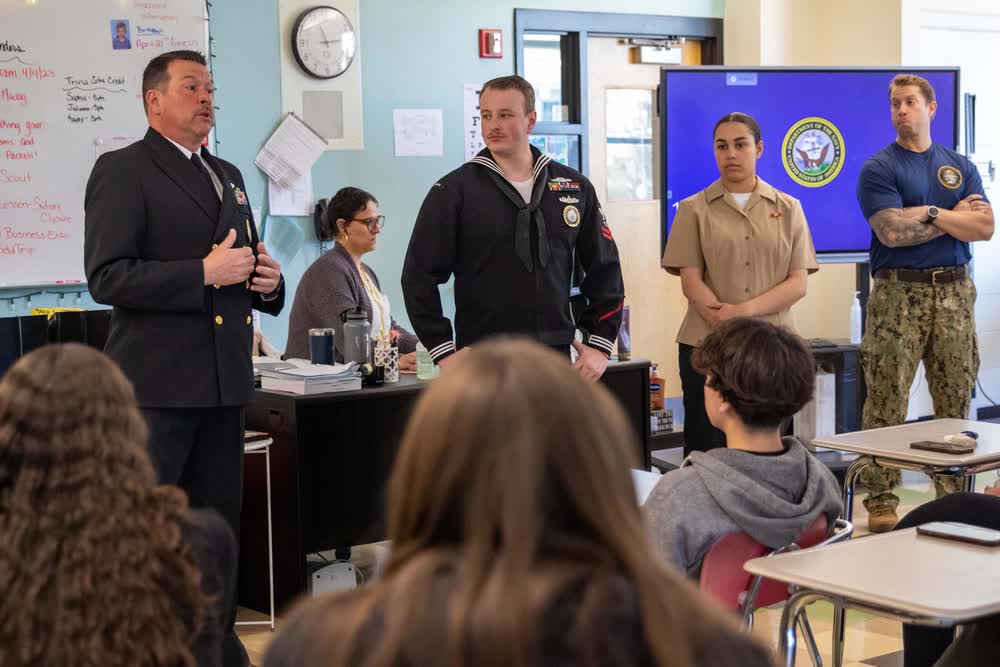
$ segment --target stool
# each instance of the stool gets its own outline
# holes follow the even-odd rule
[[[269,595],[270,609],[270,621],[248,621],[236,622],[235,625],[269,625],[272,633],[275,629],[274,587],[272,522],[271,499],[270,452],[270,448],[273,443],[273,439],[269,437],[265,439],[244,444],[244,454],[262,454],[265,458],[266,489],[268,543]]]

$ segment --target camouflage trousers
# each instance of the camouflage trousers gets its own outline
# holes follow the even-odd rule
[[[901,281],[894,278],[876,279],[867,309],[867,325],[861,348],[861,360],[868,393],[861,420],[864,430],[902,424],[906,418],[911,387],[919,362],[923,363],[936,418],[967,418],[979,367],[979,354],[974,319],[976,291],[971,279],[936,285]],[[892,491],[901,481],[900,470],[879,467],[871,464],[860,473],[859,479],[869,492],[864,504],[869,510],[878,506],[890,506],[894,511],[900,500]],[[948,475],[934,475],[937,496],[964,490],[964,478]]]

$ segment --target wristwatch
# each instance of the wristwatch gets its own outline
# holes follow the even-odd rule
[[[928,207],[927,215],[927,219],[925,221],[926,224],[934,224],[934,223],[938,217],[940,212],[938,207],[932,205]]]

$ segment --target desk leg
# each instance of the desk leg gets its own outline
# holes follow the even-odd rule
[[[852,521],[853,515],[854,488],[856,481],[862,470],[871,463],[871,459],[867,457],[858,457],[851,465],[846,472],[843,490],[843,510],[842,517],[848,521]]]
[[[779,652],[783,659],[786,667],[794,667],[797,641],[796,630],[796,624],[800,614],[804,614],[807,606],[818,600],[824,599],[822,595],[809,591],[799,591],[791,596],[783,609],[779,629]]]
[[[846,613],[846,608],[834,603],[832,634],[832,659],[833,667],[842,667],[843,663],[843,656],[845,637]]]
[[[856,481],[862,470],[870,464],[871,459],[864,457],[858,457],[846,471],[843,492],[843,518],[849,521],[853,521],[853,511],[854,489]],[[832,658],[834,667],[841,667],[843,663],[843,648],[845,636],[845,608],[834,605],[832,636]]]

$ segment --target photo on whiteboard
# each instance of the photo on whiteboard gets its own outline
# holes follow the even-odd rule
[[[110,22],[112,41],[112,48],[115,50],[126,50],[131,49],[129,20],[121,19],[112,19]]]

